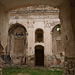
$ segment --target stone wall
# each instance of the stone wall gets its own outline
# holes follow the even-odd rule
[[[65,57],[64,52],[63,48],[62,50],[61,36],[61,25],[59,24],[55,26],[52,30],[52,45],[53,55],[54,61],[54,65],[59,66],[63,66],[64,60],[64,55]]]
[[[74,18],[71,16],[72,14],[71,5],[69,1],[68,0],[64,0],[66,1],[63,1],[62,5],[60,7],[60,12],[61,10],[60,15],[61,23],[62,27],[61,25],[62,33],[62,48],[64,49],[65,53],[65,62],[66,64],[64,66],[64,71],[65,71],[64,74],[65,75],[70,75],[68,74],[73,75],[75,74],[75,68],[74,70],[75,61],[74,63],[75,59],[74,60],[75,56],[75,43],[74,38],[73,29],[75,29],[73,26],[72,28]],[[71,19],[73,18],[73,20]],[[73,64],[72,65],[72,63],[73,63]],[[65,70],[65,69],[66,69],[67,70]]]
[[[7,44],[7,40],[8,32],[8,20],[9,20],[8,16],[9,18],[7,9],[1,2],[0,4],[0,75],[2,74],[2,70],[3,64],[4,63],[2,59],[1,60],[1,55],[4,55],[5,51],[5,48]]]
[[[22,27],[21,26],[18,26],[18,27],[15,26],[16,24],[10,29],[10,31],[9,31],[10,41],[9,42],[10,42],[9,48],[10,47],[9,53],[10,53],[10,56],[12,61],[12,64],[22,64],[25,63],[25,56],[26,56],[26,48],[25,48],[25,44],[26,44],[26,32],[25,29]],[[15,26],[15,27],[14,27]],[[24,60],[23,59],[24,59]]]
[[[0,18],[0,40],[2,45],[5,51],[6,44],[7,46],[7,42],[8,30],[8,22],[9,18],[8,14],[9,16],[7,8],[3,5],[0,3],[0,10],[1,8],[0,15],[1,13]],[[6,30],[6,31],[5,32],[5,30]],[[6,37],[6,38],[5,39],[5,37]]]
[[[52,54],[53,56],[52,49],[52,36],[51,32],[52,28],[53,27],[58,24],[60,23],[59,16],[59,9],[53,7],[47,6],[43,6],[43,4],[41,8],[41,4],[40,6],[32,6],[24,8],[16,9],[17,10],[12,10],[10,13],[10,19],[9,23],[11,27],[11,25],[17,23],[21,24],[27,28],[28,38],[27,37],[28,43],[28,48],[26,50],[26,64],[32,66],[32,65],[35,66],[35,47],[36,45],[40,45],[44,47],[44,65],[48,67],[54,64],[53,61],[53,59]],[[42,29],[43,31],[43,42],[35,42],[35,31],[38,29]]]

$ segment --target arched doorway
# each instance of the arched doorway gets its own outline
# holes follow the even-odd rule
[[[35,65],[38,66],[44,66],[44,47],[40,45],[39,45],[35,47]]]

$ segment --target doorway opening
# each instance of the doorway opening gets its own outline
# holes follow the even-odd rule
[[[39,45],[35,47],[35,66],[44,66],[44,47],[40,45]]]

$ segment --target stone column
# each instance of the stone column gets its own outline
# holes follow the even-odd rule
[[[44,40],[45,46],[45,51],[44,49],[45,53],[44,51],[45,55],[45,66],[48,67],[52,66],[53,62],[52,57],[52,34],[50,32],[50,23],[48,22],[46,22],[44,32],[46,33],[44,35],[45,39],[44,37],[45,42]]]
[[[64,75],[75,75],[75,45],[74,36],[72,24],[72,20],[71,13],[72,15],[71,10],[71,2],[70,4],[69,0],[64,0],[60,7],[60,15],[61,25],[61,29],[62,37],[61,35],[62,41],[62,48],[65,52],[65,56],[64,69]]]
[[[34,66],[35,64],[34,59],[35,61],[34,56],[34,38],[35,40],[34,33],[35,35],[34,30],[34,26],[32,22],[31,21],[30,19],[28,26],[28,46],[27,57],[27,61],[26,62],[28,66]]]

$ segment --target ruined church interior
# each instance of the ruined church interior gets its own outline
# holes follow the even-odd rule
[[[49,69],[53,67],[58,68],[62,68],[63,75],[75,75],[75,27],[74,23],[75,17],[75,1],[73,0],[46,0],[31,0],[33,1],[27,0],[29,1],[23,0],[10,0],[4,1],[6,0],[0,0],[0,10],[1,8],[0,15],[0,75],[4,75],[2,73],[4,68],[8,66],[22,66],[22,65],[26,67],[40,67],[38,68],[44,67],[49,68]]]

